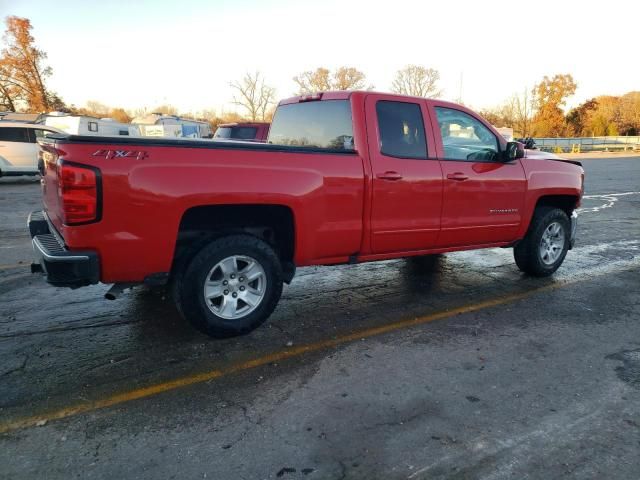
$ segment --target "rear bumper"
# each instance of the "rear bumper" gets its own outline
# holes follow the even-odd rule
[[[32,265],[32,272],[40,271],[44,272],[48,283],[56,286],[76,288],[98,283],[100,276],[98,254],[94,251],[71,251],[65,247],[64,243],[50,225],[43,211],[36,211],[29,214],[28,226],[32,239],[32,243],[36,258],[36,263]]]
[[[576,212],[574,211],[571,216],[570,219],[570,241],[569,248],[572,249],[575,244],[577,231],[577,219],[578,217]]]

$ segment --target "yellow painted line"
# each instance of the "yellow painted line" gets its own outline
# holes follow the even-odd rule
[[[337,337],[272,353],[241,363],[220,369],[216,369],[205,372],[112,395],[105,398],[87,402],[38,415],[23,418],[0,424],[0,434],[12,431],[41,425],[50,421],[61,419],[121,404],[135,400],[145,398],[192,385],[206,382],[235,373],[338,346],[344,344],[423,324],[521,300],[539,292],[556,289],[576,281],[567,281],[547,285],[523,292],[509,295],[490,300],[455,308],[358,331]]]

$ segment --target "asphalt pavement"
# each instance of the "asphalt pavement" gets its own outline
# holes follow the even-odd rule
[[[32,256],[25,216],[40,205],[39,184],[31,179],[0,179],[0,479],[129,478],[154,479],[477,479],[640,479],[640,158],[585,159],[586,195],[579,213],[578,242],[553,278],[530,278],[517,271],[510,249],[492,249],[378,263],[300,269],[268,323],[248,336],[225,340],[211,340],[183,322],[162,290],[136,289],[113,302],[104,300],[104,284],[75,290],[53,288],[28,271]]]

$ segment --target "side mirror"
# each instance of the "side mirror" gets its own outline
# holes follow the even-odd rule
[[[505,157],[505,161],[509,161],[525,157],[524,145],[519,142],[508,142],[504,153]]]

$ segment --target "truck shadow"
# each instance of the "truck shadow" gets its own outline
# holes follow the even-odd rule
[[[0,357],[6,366],[0,387],[8,393],[0,403],[5,409],[3,415],[39,411],[38,405],[45,403],[51,407],[68,403],[68,392],[80,391],[87,399],[128,389],[133,385],[147,385],[181,376],[225,367],[285,349],[293,345],[309,344],[449,308],[494,296],[497,286],[513,285],[513,289],[521,290],[530,280],[523,281],[515,268],[498,265],[487,276],[487,264],[469,265],[469,259],[450,256],[430,256],[368,264],[301,269],[301,275],[286,287],[281,303],[266,324],[245,336],[221,340],[210,338],[196,330],[179,314],[166,290],[137,287],[113,302],[102,299],[107,287],[101,285],[82,291],[59,290],[57,295],[46,297],[51,291],[44,281],[25,278],[9,280],[1,311],[7,317],[6,330],[0,342]],[[536,281],[532,286],[549,282]],[[47,308],[42,307],[45,297]]]
[[[407,258],[404,265],[400,270],[402,277],[403,284],[409,292],[424,294],[437,289],[440,284],[444,270],[444,255],[429,255],[427,256],[420,256]]]
[[[123,312],[126,317],[140,319],[133,326],[133,334],[139,341],[156,345],[165,344],[179,344],[188,343],[196,339],[202,339],[202,335],[198,332],[180,315],[166,288],[156,288],[140,287],[128,294],[130,298]]]

